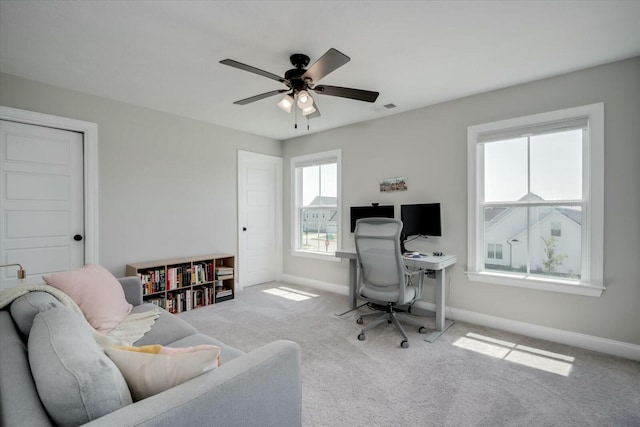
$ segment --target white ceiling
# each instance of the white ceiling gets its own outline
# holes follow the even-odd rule
[[[0,71],[47,83],[281,140],[402,112],[453,99],[640,55],[640,1],[147,1],[42,1],[0,0]],[[323,117],[312,120],[308,132],[303,118],[294,130],[294,117],[275,107],[280,95],[242,106],[234,105],[234,101],[284,87],[276,81],[219,64],[226,57],[282,76],[291,66],[288,58],[293,53],[304,53],[311,57],[311,64],[332,46],[351,57],[351,61],[320,81],[324,84],[379,91],[381,95],[374,104],[323,95],[314,96]],[[382,106],[391,102],[398,107],[388,111]]]

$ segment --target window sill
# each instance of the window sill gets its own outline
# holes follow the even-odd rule
[[[325,261],[340,262],[341,259],[335,256],[335,252],[323,253],[309,251],[297,250],[290,250],[290,255],[295,256],[309,258],[321,260]]]
[[[591,285],[581,284],[577,281],[539,278],[527,277],[519,275],[504,274],[493,272],[466,272],[468,278],[472,281],[531,289],[594,297],[600,297],[605,288]]]

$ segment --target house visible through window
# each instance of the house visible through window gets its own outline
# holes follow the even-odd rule
[[[583,294],[600,295],[602,288],[602,243],[603,111],[602,104],[589,106],[470,127],[468,132],[469,180],[469,243],[470,279],[475,280]]]
[[[313,254],[334,255],[339,243],[339,208],[340,150],[292,158],[292,180],[294,199],[292,217],[292,247],[294,251]]]

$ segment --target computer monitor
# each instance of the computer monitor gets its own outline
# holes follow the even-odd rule
[[[419,204],[401,205],[401,219],[403,223],[403,229],[402,233],[405,237],[410,236],[441,236],[441,226],[440,203],[429,203],[425,204]]]
[[[366,218],[377,217],[390,218],[394,218],[394,205],[377,206],[379,205],[372,205],[370,206],[354,206],[350,208],[351,230],[352,234],[355,230],[357,219]]]

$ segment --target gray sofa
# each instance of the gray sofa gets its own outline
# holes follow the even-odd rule
[[[133,345],[161,344],[170,347],[185,347],[202,344],[212,344],[221,347],[222,366],[163,392],[136,402],[122,398],[121,407],[104,414],[105,408],[100,408],[97,416],[89,411],[87,426],[243,426],[301,426],[301,400],[300,347],[291,341],[276,341],[248,353],[240,351],[202,334],[178,317],[161,310],[161,314],[150,331]],[[48,349],[41,348],[42,342],[58,339],[71,340],[63,343],[60,348],[75,348],[76,342],[90,336],[89,328],[81,323],[75,323],[74,314],[50,294],[43,292],[31,292],[20,297],[0,312],[0,426],[50,426],[56,424],[46,408],[62,403],[40,398],[39,392],[48,387],[56,395],[59,386],[59,397],[74,393],[73,387],[58,385],[53,362],[38,359],[46,357]],[[143,303],[140,282],[135,276],[120,279],[128,302],[132,304],[134,313],[154,309],[155,305]],[[85,385],[80,387],[79,396],[83,402],[93,399],[101,404],[110,400],[101,393],[112,392],[113,388],[98,384],[94,378],[81,378],[76,375],[73,380]],[[124,386],[124,394],[129,394],[123,379],[114,377],[108,380]],[[81,408],[68,408],[69,413]],[[93,340],[86,345],[97,346]],[[97,347],[101,357],[104,351]]]

